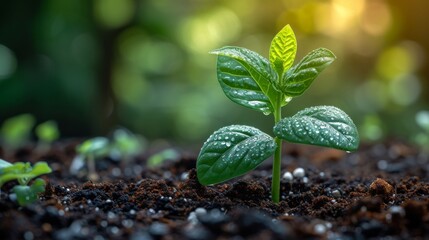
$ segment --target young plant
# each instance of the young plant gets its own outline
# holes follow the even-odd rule
[[[76,174],[82,167],[86,161],[88,172],[88,179],[96,181],[99,177],[96,171],[95,160],[105,157],[109,154],[110,148],[108,139],[104,137],[94,137],[96,138],[89,139],[85,141],[76,147],[76,150],[79,154],[74,159],[71,165],[70,170],[71,174]]]
[[[113,159],[121,160],[121,162],[124,166],[129,163],[131,159],[139,154],[144,151],[144,144],[145,146],[144,140],[141,136],[133,134],[134,133],[122,128],[118,128],[113,133],[113,137],[111,145],[110,156]]]
[[[206,185],[219,183],[244,174],[254,169],[266,159],[274,154],[272,178],[272,201],[279,202],[280,197],[280,185],[281,163],[282,139],[291,142],[330,147],[348,151],[357,150],[359,143],[359,138],[355,125],[348,115],[338,108],[330,106],[318,106],[305,109],[290,117],[281,119],[281,108],[286,105],[295,97],[302,95],[320,73],[335,60],[335,56],[329,49],[321,48],[312,51],[296,65],[292,67],[297,49],[297,44],[293,30],[288,24],[273,38],[269,51],[269,60],[250,50],[238,47],[223,47],[210,53],[217,55],[217,74],[218,80],[226,96],[234,102],[265,114],[274,114],[274,132],[275,138],[253,127],[242,125],[235,125],[224,127],[213,133],[203,145],[197,160],[197,175],[200,183]]]
[[[16,194],[19,205],[24,206],[28,204],[32,203],[37,200],[38,194],[44,192],[46,183],[43,179],[39,178],[35,179],[33,183],[29,186],[28,184],[32,179],[41,175],[50,173],[52,171],[46,162],[38,162],[32,168],[30,163],[17,162],[12,164],[4,160],[0,159],[0,189],[7,181],[17,180],[19,184],[13,187],[12,191]]]
[[[34,117],[30,114],[22,114],[10,118],[4,121],[0,130],[1,139],[5,143],[7,151],[11,151],[18,148],[23,146],[29,139],[31,134],[31,131],[35,123]]]
[[[37,150],[40,152],[44,152],[48,150],[52,142],[53,142],[58,139],[60,135],[57,124],[55,121],[50,120],[42,123],[38,125],[35,129],[35,133],[38,139],[38,143]]]

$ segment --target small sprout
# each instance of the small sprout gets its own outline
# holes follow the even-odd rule
[[[221,128],[213,133],[203,145],[197,160],[197,176],[200,183],[204,185],[216,184],[242,175],[254,169],[273,154],[272,197],[273,202],[279,202],[280,196],[281,164],[282,141],[329,147],[349,151],[357,150],[359,143],[358,133],[354,123],[346,113],[336,107],[328,106],[317,106],[304,109],[292,116],[281,119],[281,109],[295,97],[301,96],[310,86],[315,78],[337,58],[329,49],[319,48],[310,52],[303,59],[293,66],[297,50],[297,44],[294,32],[290,26],[286,25],[273,39],[269,51],[269,60],[257,53],[245,48],[228,46],[212,51],[211,54],[217,55],[217,78],[226,96],[234,102],[245,107],[261,112],[265,115],[273,114],[275,124],[273,130],[275,138],[253,127],[242,125],[233,125]],[[304,177],[304,173],[298,175]]]
[[[16,116],[12,117],[4,121],[0,131],[2,140],[5,144],[7,149],[15,149],[21,147],[28,141],[30,137],[31,131],[35,123],[35,120],[33,116],[29,114],[23,114]]]
[[[38,125],[35,129],[35,133],[39,141],[38,144],[37,148],[40,152],[44,152],[48,150],[50,146],[50,144],[56,140],[60,137],[60,135],[57,124],[55,121],[50,120],[42,123]]]
[[[150,167],[154,167],[158,166],[167,161],[176,159],[180,156],[178,152],[174,149],[168,148],[170,149],[166,149],[160,152],[155,154],[148,158],[147,162],[147,166]]]
[[[143,138],[130,132],[127,130],[121,128],[114,131],[113,136],[113,140],[112,140],[110,156],[114,159],[120,159],[125,164],[129,163],[130,159],[134,157],[144,151],[144,142]]]
[[[0,160],[0,189],[4,183],[14,180],[17,180],[19,184],[13,187],[12,191],[16,194],[19,205],[25,206],[37,200],[38,194],[44,192],[46,183],[43,179],[37,177],[43,174],[47,174],[53,172],[46,162],[38,162],[32,168],[30,163],[17,162],[13,164],[1,159]],[[36,178],[32,184],[28,186],[28,183],[34,178]]]
[[[109,142],[107,138],[101,137],[94,137],[96,138],[89,139],[77,146],[76,151],[80,154],[73,159],[72,165],[71,172],[75,172],[77,167],[75,166],[83,166],[82,162],[86,160],[88,171],[88,178],[95,181],[99,179],[97,172],[96,174],[95,160],[108,156],[110,149]]]

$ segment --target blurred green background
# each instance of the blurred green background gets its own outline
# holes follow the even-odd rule
[[[297,35],[299,60],[314,48],[323,47],[330,49],[339,57],[330,68],[323,72],[304,95],[293,100],[282,112],[285,117],[303,108],[314,105],[334,105],[341,108],[351,116],[358,126],[363,140],[371,141],[393,136],[412,140],[424,130],[416,121],[416,114],[429,108],[429,63],[427,58],[429,51],[429,33],[427,29],[427,17],[428,1],[342,0],[281,0],[277,1],[237,0],[210,1],[206,0],[96,0],[66,0],[24,1],[3,1],[0,10],[0,122],[18,114],[29,113],[35,116],[38,122],[49,120],[57,121],[63,137],[104,135],[117,126],[123,126],[150,139],[164,138],[181,143],[199,143],[215,130],[228,124],[250,124],[270,133],[274,119],[235,104],[225,97],[216,79],[216,57],[207,53],[212,50],[229,44],[249,48],[267,57],[271,39],[286,23],[291,25]]]

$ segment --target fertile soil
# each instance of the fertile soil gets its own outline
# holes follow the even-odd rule
[[[46,191],[36,203],[21,208],[11,197],[10,190],[16,183],[12,182],[2,186],[0,204],[0,239],[210,239],[424,239],[429,238],[429,157],[413,148],[399,142],[395,142],[362,146],[358,152],[348,154],[340,151],[301,145],[285,145],[281,171],[293,173],[296,168],[304,168],[305,177],[282,178],[281,187],[281,202],[275,205],[270,198],[271,164],[269,160],[254,171],[237,179],[215,186],[203,186],[197,181],[195,167],[197,153],[190,154],[182,153],[179,159],[164,162],[161,166],[150,168],[146,166],[147,153],[137,157],[126,164],[107,158],[96,161],[100,177],[99,181],[88,181],[84,172],[78,176],[71,176],[68,169],[75,154],[76,141],[56,143],[49,152],[40,153],[29,147],[5,156],[4,151],[0,156],[11,161],[48,162],[54,172],[42,177],[47,181]]]

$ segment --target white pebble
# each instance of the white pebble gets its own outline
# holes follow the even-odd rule
[[[283,174],[283,179],[287,182],[292,182],[293,178],[293,175],[289,172],[288,171]]]
[[[341,192],[337,189],[332,191],[332,195],[336,198],[341,197]]]
[[[308,183],[309,181],[309,180],[307,177],[303,177],[303,183]]]
[[[404,208],[403,208],[400,206],[391,206],[389,209],[389,211],[390,213],[400,215],[401,217],[405,216],[405,212]]]
[[[323,224],[316,224],[314,227],[314,231],[318,234],[323,234],[325,233],[327,229],[325,225]]]
[[[200,208],[202,207],[198,208],[197,208],[194,210],[196,214],[201,215],[208,213],[206,212],[208,211],[204,208]]]
[[[297,178],[303,178],[305,175],[305,170],[302,168],[296,168],[293,172],[293,176]]]

